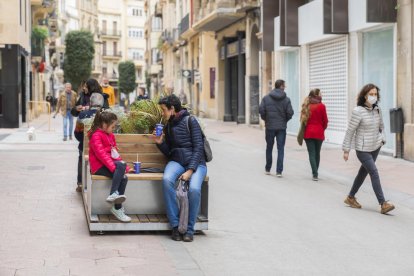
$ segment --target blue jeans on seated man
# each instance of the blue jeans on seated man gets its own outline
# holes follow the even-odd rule
[[[172,228],[179,226],[179,209],[176,198],[175,182],[185,172],[185,168],[175,161],[170,161],[165,168],[163,178],[163,191],[167,215]],[[189,202],[189,217],[187,233],[193,235],[194,233],[194,228],[198,213],[201,199],[201,188],[205,177],[207,173],[207,167],[204,165],[199,165],[196,170],[191,176],[188,194]]]
[[[273,148],[275,139],[276,137],[277,147],[277,153],[278,151],[277,160],[276,173],[282,173],[283,169],[284,151],[285,144],[286,138],[286,129],[278,130],[266,129],[265,132],[265,137],[267,145],[266,150],[266,163],[265,170],[269,172],[272,166],[272,158]]]
[[[65,138],[69,136],[72,137],[73,133],[73,115],[72,117],[71,113],[69,109],[67,112],[66,110],[66,115],[67,116],[63,117],[63,134]],[[68,122],[69,124],[69,133],[68,130]]]

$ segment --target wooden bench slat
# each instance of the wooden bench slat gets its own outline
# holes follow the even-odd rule
[[[150,222],[159,222],[159,220],[156,215],[152,215],[151,214],[147,215],[147,216]]]
[[[109,217],[109,222],[112,222],[110,223],[115,222],[119,222],[119,220],[113,215],[112,214],[108,215]]]
[[[142,134],[138,135],[134,134],[123,134],[119,135],[115,134],[115,137],[117,144],[122,143],[132,143],[149,144],[154,143],[154,139],[152,134]]]
[[[103,223],[109,222],[109,218],[108,215],[98,215],[99,221],[100,223],[104,222]]]
[[[168,219],[166,215],[162,214],[155,215],[158,217],[158,218],[160,222],[168,222]]]
[[[134,223],[140,223],[139,219],[137,215],[132,215],[126,214],[131,217],[131,222]]]
[[[138,157],[140,162],[145,163],[166,163],[167,161],[166,157],[161,153],[138,153]],[[137,154],[135,151],[134,153],[130,152],[131,153],[121,153],[121,158],[126,162],[136,162],[137,160]]]
[[[142,173],[138,174],[127,174],[129,180],[162,180],[163,176],[163,173]],[[112,178],[110,178],[105,176],[95,175],[91,175],[92,180],[108,180]],[[209,176],[206,176],[204,180],[205,181],[209,181]]]
[[[137,214],[139,215],[137,215],[140,221],[140,222],[144,223],[148,223],[149,221],[148,217],[145,215]]]
[[[120,154],[122,155],[122,153],[134,152],[147,153],[160,153],[160,151],[156,145],[157,144],[148,144],[130,143],[120,143],[122,144],[117,144],[118,149]]]
[[[127,174],[129,180],[162,180],[163,174],[164,173],[142,173],[138,174]],[[92,180],[108,180],[112,178],[110,178],[105,176],[95,175],[91,175]]]

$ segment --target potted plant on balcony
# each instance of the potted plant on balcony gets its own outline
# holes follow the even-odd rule
[[[43,57],[44,55],[44,42],[45,40],[48,36],[48,29],[43,27],[35,26],[32,29],[31,40],[32,52],[32,56]]]

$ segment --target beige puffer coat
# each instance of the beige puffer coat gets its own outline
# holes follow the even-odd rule
[[[381,110],[378,106],[371,108],[360,106],[354,108],[345,136],[342,147],[343,151],[348,152],[353,148],[358,151],[368,152],[372,152],[376,150],[385,144],[384,125]]]

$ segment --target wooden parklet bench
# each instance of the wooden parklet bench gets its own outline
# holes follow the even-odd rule
[[[130,223],[123,223],[118,220],[109,212],[111,205],[105,201],[109,193],[112,182],[110,178],[102,176],[91,175],[88,160],[88,139],[85,134],[84,145],[83,172],[83,187],[82,192],[85,211],[88,225],[90,231],[135,231],[158,230],[169,230],[170,226],[166,215],[162,187],[162,181],[163,173],[151,173],[127,174],[129,180],[127,186],[125,194],[127,199],[123,205],[125,207],[127,215],[133,219]],[[141,164],[141,169],[148,168],[157,168],[164,169],[167,160],[157,147],[151,135],[142,134],[115,134],[120,156],[132,169],[138,153]],[[208,230],[208,177],[206,177],[203,184],[201,194],[201,200],[199,213],[195,227],[195,230]]]

